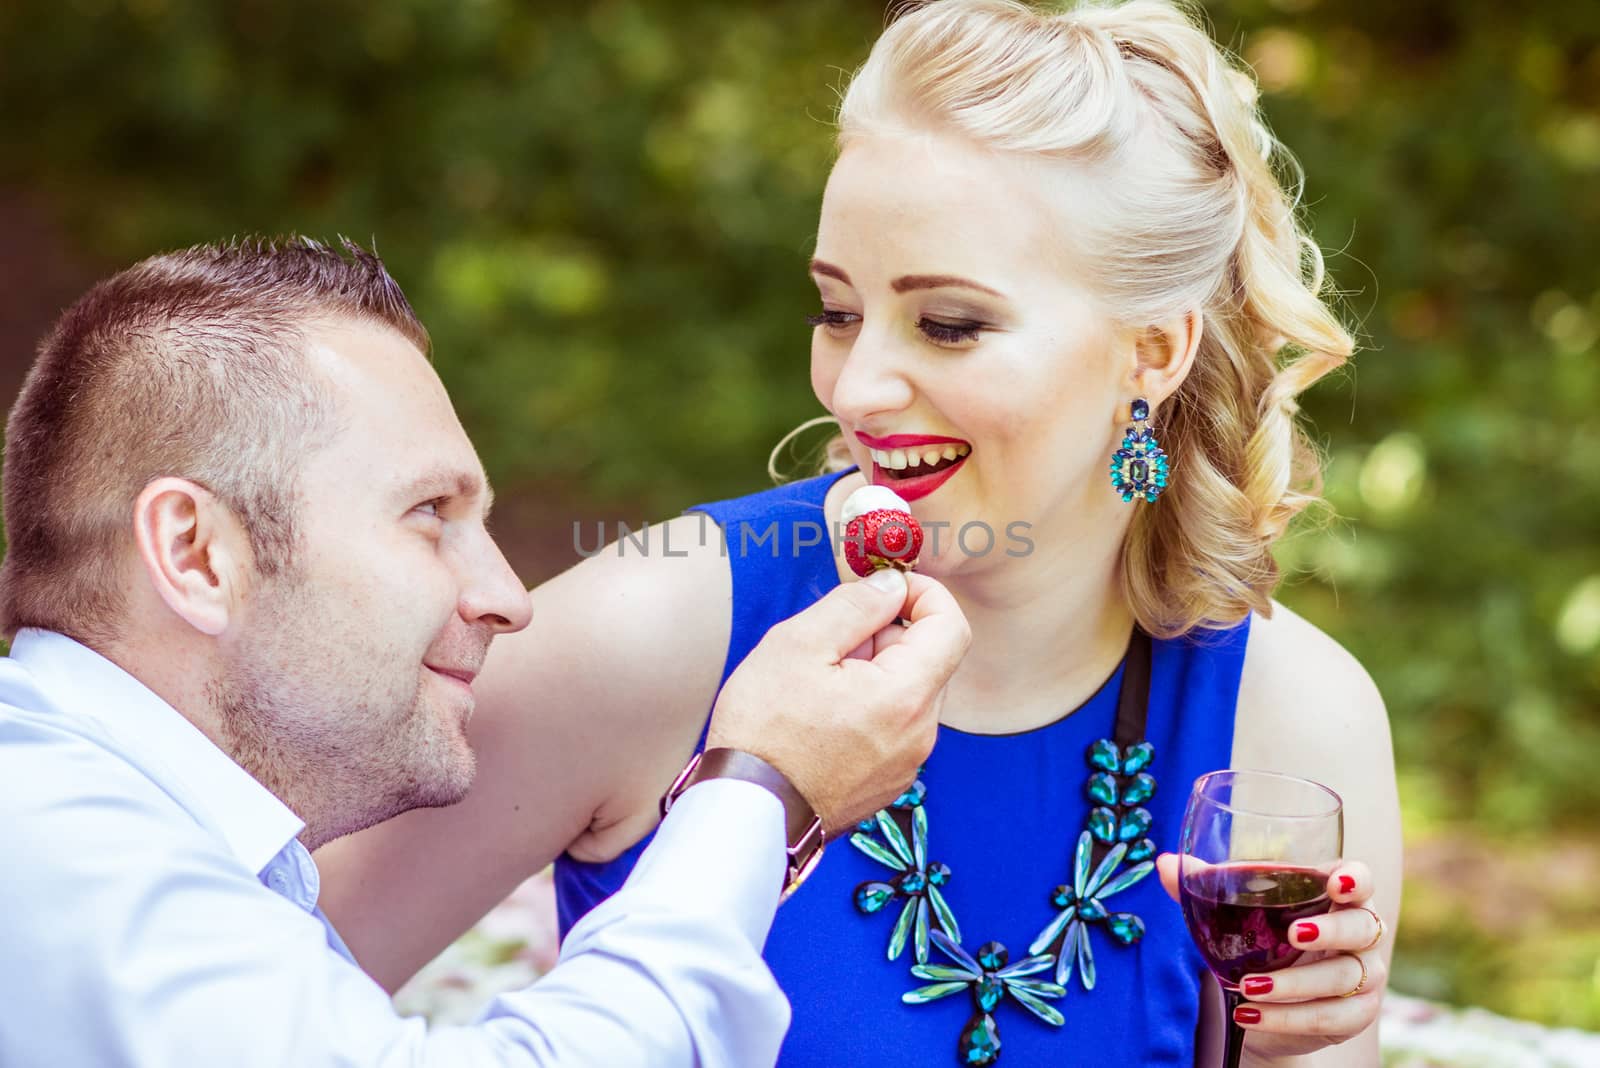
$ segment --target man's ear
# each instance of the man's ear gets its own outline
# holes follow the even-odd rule
[[[205,487],[185,479],[164,476],[147,484],[135,501],[133,519],[137,553],[144,575],[170,610],[197,630],[213,637],[225,631],[236,608],[251,567],[247,533],[229,508]]]
[[[1203,312],[1196,306],[1181,317],[1146,328],[1137,338],[1129,373],[1128,386],[1132,396],[1147,399],[1153,410],[1176,392],[1191,371],[1203,335],[1204,325]]]

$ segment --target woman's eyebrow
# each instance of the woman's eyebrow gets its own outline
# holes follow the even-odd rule
[[[915,290],[942,288],[965,288],[1003,299],[1005,295],[997,290],[967,278],[953,275],[906,275],[896,279],[890,284],[896,293],[903,293]],[[813,259],[810,264],[810,273],[830,277],[849,285],[853,284],[847,273],[841,268],[820,259]]]
[[[810,264],[810,274],[834,278],[848,285],[852,284],[848,275],[843,269],[818,259],[813,259]]]
[[[942,288],[966,288],[1004,299],[1004,294],[994,289],[964,277],[949,275],[908,275],[894,279],[891,285],[895,292],[904,293],[912,290]]]

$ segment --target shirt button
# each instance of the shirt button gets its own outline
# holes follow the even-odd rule
[[[318,870],[312,857],[302,847],[296,849],[293,854],[297,873],[306,898],[314,904],[320,888],[320,882]]]
[[[290,896],[290,886],[288,877],[281,868],[274,867],[268,875],[268,886],[273,890],[286,898]]]

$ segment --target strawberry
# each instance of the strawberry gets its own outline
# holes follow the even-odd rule
[[[885,486],[865,486],[853,492],[843,505],[841,517],[846,523],[843,544],[846,561],[854,573],[863,577],[881,568],[894,567],[903,570],[913,569],[922,547],[923,532],[904,501]]]

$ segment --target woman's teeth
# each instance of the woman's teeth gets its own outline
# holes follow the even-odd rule
[[[943,469],[970,453],[970,446],[950,443],[909,449],[869,450],[872,460],[880,469],[920,474],[931,473],[935,470]]]

